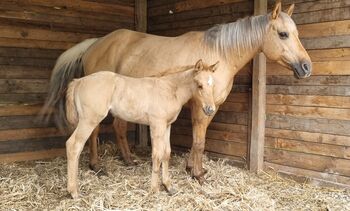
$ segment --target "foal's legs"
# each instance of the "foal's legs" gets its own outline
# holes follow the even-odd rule
[[[91,124],[90,122],[84,121],[79,121],[77,127],[66,143],[67,156],[68,176],[67,189],[73,198],[77,198],[79,196],[78,179],[78,170],[79,158],[81,151],[82,151],[85,144],[92,131],[93,131],[97,124]]]
[[[205,137],[207,129],[208,126],[212,119],[215,114],[209,117],[204,114],[201,107],[193,103],[191,106],[192,125],[193,129],[193,142],[189,157],[187,163],[186,169],[190,170],[193,177],[194,176],[198,180],[201,185],[204,181],[204,175],[206,171],[202,166],[202,159],[204,151],[205,145]]]
[[[162,182],[169,194],[171,195],[175,194],[176,190],[171,187],[171,182],[169,174],[169,162],[171,153],[170,138],[171,125],[170,125],[166,128],[165,137],[164,135],[165,150],[162,161]]]
[[[163,159],[166,146],[165,147],[164,139],[167,128],[166,124],[160,123],[162,124],[155,124],[150,126],[152,142],[152,166],[151,187],[151,192],[158,192],[159,190],[159,171],[161,162]]]
[[[102,169],[101,168],[99,165],[98,152],[97,148],[98,148],[97,144],[98,140],[98,136],[100,127],[99,124],[93,131],[89,139],[89,154],[90,162],[89,166],[94,172],[98,172]]]
[[[125,121],[116,117],[115,116],[113,123],[114,128],[116,136],[116,143],[119,148],[121,151],[122,157],[126,165],[133,165],[135,164],[131,158],[131,154],[128,143],[127,138],[127,121]]]

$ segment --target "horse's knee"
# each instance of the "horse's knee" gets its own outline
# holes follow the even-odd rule
[[[193,149],[196,151],[204,151],[205,147],[205,139],[204,139],[200,141],[194,141],[193,144]]]

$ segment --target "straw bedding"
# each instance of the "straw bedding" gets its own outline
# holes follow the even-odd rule
[[[172,155],[170,169],[173,182],[179,192],[173,196],[169,196],[164,190],[156,194],[149,194],[151,167],[150,155],[141,156],[137,158],[138,166],[127,167],[113,155],[117,154],[111,144],[105,144],[100,151],[101,159],[109,174],[108,176],[98,176],[88,169],[88,155],[85,151],[81,156],[80,169],[80,189],[83,196],[76,200],[70,199],[66,190],[66,158],[59,158],[43,161],[31,161],[0,165],[0,210],[124,210],[255,210],[350,210],[350,191],[316,187],[298,183],[281,178],[275,174],[265,173],[258,175],[252,174],[245,170],[231,165],[226,159],[212,160],[205,157],[204,166],[208,171],[205,184],[201,186],[184,171],[184,155]]]

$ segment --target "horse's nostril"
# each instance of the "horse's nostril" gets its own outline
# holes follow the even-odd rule
[[[309,70],[309,65],[307,63],[303,63],[302,65],[302,69],[306,72],[310,71]]]

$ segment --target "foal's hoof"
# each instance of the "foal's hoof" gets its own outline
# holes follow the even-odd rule
[[[124,160],[124,164],[127,166],[134,166],[138,165],[138,162],[136,160],[128,159],[129,160]]]
[[[105,169],[99,165],[95,164],[96,165],[92,165],[90,164],[89,166],[91,170],[93,170],[96,174],[98,176],[108,176],[108,174],[106,170],[107,169]]]

